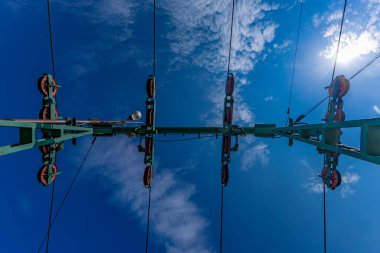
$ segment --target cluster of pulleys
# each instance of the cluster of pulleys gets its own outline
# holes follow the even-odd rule
[[[229,168],[231,148],[231,137],[233,113],[233,105],[234,101],[233,97],[234,85],[234,78],[233,74],[228,74],[225,89],[225,94],[226,96],[224,102],[224,107],[223,126],[226,131],[223,133],[222,140],[222,154],[221,160],[222,164],[221,173],[221,183],[223,187],[227,186],[229,178]]]
[[[58,118],[59,114],[56,106],[56,102],[55,98],[57,94],[58,90],[58,86],[54,78],[49,74],[44,74],[38,79],[37,86],[39,90],[43,96],[42,104],[42,108],[39,114],[39,118],[43,120],[54,120]],[[45,186],[46,186],[54,181],[58,172],[57,167],[55,164],[55,160],[56,152],[62,149],[62,143],[52,143],[54,144],[40,146],[39,148],[42,154],[42,158],[44,165],[40,169],[37,175],[38,181]],[[42,135],[44,139],[49,139],[54,138],[52,130],[46,130],[42,129]]]
[[[325,116],[325,120],[327,123],[336,122],[340,122],[345,120],[345,114],[343,108],[344,103],[342,98],[346,95],[349,90],[350,86],[349,80],[346,79],[344,75],[340,75],[335,78],[332,82],[328,88],[328,92],[330,99],[328,110]],[[340,153],[328,151],[324,151],[325,155],[324,167],[321,174],[324,184],[329,188],[333,190],[341,184],[341,175],[337,168]],[[340,139],[342,132],[340,128],[327,128],[326,133],[325,140],[327,144],[334,145],[340,144]]]
[[[145,144],[145,148],[143,149],[145,153],[144,158],[144,163],[146,166],[144,172],[143,180],[145,188],[150,188],[152,178],[153,174],[153,158],[154,150],[153,141],[153,137],[155,130],[155,103],[156,105],[155,97],[156,89],[155,78],[153,75],[149,75],[147,80],[146,87],[147,96],[146,103],[146,127]]]

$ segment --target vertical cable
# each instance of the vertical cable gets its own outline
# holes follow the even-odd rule
[[[291,102],[292,92],[294,79],[295,67],[297,55],[299,39],[300,28],[301,24],[302,17],[303,5],[304,1],[302,0],[301,3],[300,11],[299,15],[298,26],[296,42],[296,46],[294,56],[293,66],[292,73],[290,88],[289,98],[288,105],[287,114],[289,120]]]
[[[53,40],[52,31],[51,17],[50,8],[50,0],[47,0],[47,4],[48,18],[49,30],[50,40],[51,58],[52,64],[53,78],[56,79],[55,65],[54,56]]]
[[[148,206],[147,220],[146,237],[146,243],[145,252],[147,253],[148,251],[149,232],[150,219],[150,215],[151,199],[151,184],[149,188]]]
[[[236,0],[232,0],[232,18],[231,22],[230,35],[229,50],[228,65],[228,69],[227,74],[230,74],[230,63],[231,55],[232,41],[233,29],[234,17],[235,1]]]
[[[156,73],[156,0],[154,0],[153,3],[154,4],[153,9],[153,17],[154,15],[153,22],[153,74],[155,77]]]
[[[77,179],[86,161],[87,157],[88,157],[93,146],[95,142],[97,137],[94,137],[92,141],[91,145],[88,150],[85,156],[84,157],[82,162],[78,168],[76,173],[71,182],[54,216],[51,222],[49,223],[51,224],[50,227],[52,227],[60,212],[63,207],[64,204],[72,189],[72,188],[76,182]],[[51,230],[48,230],[45,235],[45,236],[41,242],[39,247],[37,251],[37,253],[39,253],[43,245],[43,244],[47,238],[50,231]],[[55,180],[54,182],[53,186],[54,188]]]
[[[339,50],[341,38],[342,32],[345,16],[347,1],[348,0],[345,0],[344,5],[342,17],[340,28],[340,32],[339,34],[337,47],[335,59],[333,70],[332,77],[331,81],[335,80],[334,79],[335,74],[336,66]]]
[[[155,78],[156,74],[156,0],[153,0],[153,55],[152,59],[153,71],[153,75]],[[145,248],[145,252],[148,253],[149,238],[150,218],[151,200],[152,182],[150,182],[148,198],[148,205],[147,218],[146,237]]]
[[[220,249],[220,253],[222,253],[222,249],[223,229],[223,215],[224,199],[224,186],[222,186],[221,189],[221,212],[220,229],[220,246],[219,244]]]
[[[55,179],[53,182],[51,197],[50,205],[49,220],[47,236],[46,251],[46,253],[50,252],[49,251],[50,232],[51,228],[52,220],[52,215],[54,199],[55,185]]]
[[[323,184],[323,203],[324,219],[324,253],[326,253],[327,248],[326,245],[326,192],[325,187],[326,187],[324,183]]]

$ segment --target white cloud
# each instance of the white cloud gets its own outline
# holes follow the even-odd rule
[[[259,162],[262,166],[266,166],[269,164],[270,158],[269,159],[270,152],[268,148],[267,144],[261,143],[259,143],[254,146],[250,148],[245,148],[243,152],[241,163],[241,166],[243,170],[247,170],[253,167],[255,163],[255,162]]]
[[[304,184],[303,188],[309,190],[310,192],[317,193],[323,193],[323,186],[322,179],[319,178],[315,176],[314,177],[310,177],[308,178],[308,182]]]
[[[180,252],[191,253],[200,252],[204,253],[213,252],[206,242],[207,238],[206,231],[208,223],[195,203],[191,199],[196,190],[194,185],[181,182],[176,174],[181,172],[181,169],[175,170],[166,170],[156,166],[152,187],[151,226],[151,230],[154,234],[154,236],[160,239],[165,247],[167,252],[174,253]],[[88,162],[90,168],[85,171],[88,173],[94,173],[100,177],[105,187],[114,191],[114,201],[119,205],[135,215],[143,225],[146,221],[148,190],[143,187],[142,176],[144,167],[143,162],[143,155],[137,153],[136,149],[128,140],[116,141],[114,138],[109,140],[97,140],[102,141],[101,145],[95,146],[92,155]],[[112,149],[108,149],[107,146],[112,146]]]
[[[342,183],[341,194],[342,198],[345,198],[351,195],[355,192],[352,188],[352,185],[356,184],[360,180],[360,176],[358,174],[350,172],[345,172],[342,176]]]
[[[318,27],[323,23],[329,24],[334,21],[339,20],[340,20],[342,16],[342,12],[341,10],[337,10],[333,12],[330,11],[323,14],[317,14],[313,15],[313,23],[314,27]]]
[[[273,47],[277,49],[282,49],[288,47],[292,42],[289,40],[285,40],[280,44],[274,44]]]
[[[170,70],[178,69],[183,65],[194,64],[199,67],[215,74],[226,73],[228,62],[231,16],[232,7],[230,2],[207,0],[184,1],[180,0],[162,0],[159,5],[168,13],[173,29],[165,36],[169,39],[171,51],[176,55],[172,58]],[[241,0],[236,2],[231,55],[231,70],[235,76],[235,87],[234,96],[235,100],[234,109],[234,123],[253,124],[255,116],[242,95],[242,87],[249,83],[244,76],[253,69],[257,62],[261,60],[264,55],[266,45],[273,41],[278,24],[267,19],[269,12],[280,8],[275,5],[270,5],[260,1]],[[215,85],[207,85],[206,100],[211,102],[210,108],[202,118],[208,125],[222,125],[223,108],[225,79],[217,75],[212,81]]]
[[[373,108],[374,112],[375,112],[380,115],[380,108],[376,105],[374,105]]]
[[[264,98],[264,101],[267,101],[265,102],[269,101],[273,101],[274,99],[274,97],[272,96],[268,96]]]
[[[141,60],[145,60],[146,53],[135,46],[129,46],[118,50],[114,50],[115,46],[130,39],[132,35],[133,24],[135,23],[137,15],[141,9],[141,3],[133,1],[115,0],[102,0],[98,1],[90,0],[68,1],[62,0],[55,0],[51,5],[54,19],[54,13],[68,13],[80,17],[81,22],[88,25],[92,28],[89,36],[95,36],[96,39],[92,39],[81,44],[78,44],[69,51],[66,52],[61,58],[57,57],[57,61],[62,61],[61,65],[68,66],[65,69],[67,75],[75,79],[79,76],[98,69],[106,60],[108,64],[114,64],[122,60],[131,59],[135,59],[138,65],[141,66]],[[104,57],[107,57],[105,61]]]
[[[160,4],[168,13],[174,27],[173,31],[166,36],[171,41],[170,44],[171,49],[176,55],[173,60],[173,64],[191,61],[197,65],[211,72],[219,73],[227,69],[228,52],[230,33],[231,11],[232,7],[230,2],[207,0],[197,0],[189,2],[180,0],[163,0]],[[241,0],[237,2],[235,8],[235,15],[232,45],[231,66],[232,70],[239,72],[246,73],[253,69],[259,55],[264,50],[265,44],[273,41],[276,29],[279,26],[271,21],[265,21],[268,12],[280,8],[275,5],[269,5],[260,1]]]
[[[323,193],[323,183],[321,177],[318,176],[320,173],[317,172],[316,169],[312,168],[308,160],[304,158],[300,160],[300,162],[301,166],[308,170],[310,175],[307,180],[307,182],[303,184],[303,188],[309,191],[309,192],[318,193]]]
[[[330,37],[337,34],[338,31],[339,33],[340,27],[339,25],[333,25],[329,26],[325,31],[324,30],[323,37]]]
[[[345,172],[342,176],[342,183],[345,184],[355,184],[360,180],[360,176],[358,174],[349,172]]]
[[[376,34],[367,30],[358,34],[353,32],[349,32],[342,34],[341,41],[340,49],[338,59],[338,61],[343,62],[347,62],[358,57],[362,55],[366,55],[370,53],[374,53],[379,51],[379,45],[380,34]],[[337,36],[334,37],[332,44],[325,49],[322,54],[326,59],[331,59],[335,58],[336,51],[337,45]]]
[[[359,5],[357,9],[353,10],[350,8],[347,9],[346,18],[344,24],[339,52],[338,61],[342,63],[346,63],[361,56],[367,55],[373,53],[379,52],[380,48],[380,26],[378,21],[380,13],[380,3],[376,0],[368,1],[366,8]],[[342,10],[338,10],[329,15],[330,11],[322,15],[314,15],[314,25],[317,27],[323,23],[325,25],[322,33],[325,38],[329,38],[330,42],[329,46],[322,50],[321,55],[326,59],[331,59],[335,58],[336,51],[340,27],[340,22],[342,15]]]

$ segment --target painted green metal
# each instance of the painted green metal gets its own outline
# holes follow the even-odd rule
[[[0,155],[4,155],[21,151],[45,145],[53,145],[57,143],[63,142],[71,139],[93,134],[93,128],[76,126],[71,126],[51,124],[47,124],[24,122],[18,122],[10,120],[0,120],[0,127],[10,127],[19,128],[19,142],[14,144],[9,145],[0,147]],[[39,132],[43,129],[52,131],[54,138],[48,138],[37,137],[40,135]]]
[[[233,136],[240,136],[253,135],[257,137],[272,138],[277,136],[281,136],[312,145],[320,149],[336,152],[370,162],[376,164],[380,164],[379,148],[380,142],[380,118],[373,119],[351,120],[339,122],[325,123],[305,125],[299,125],[284,127],[277,127],[273,124],[257,124],[252,127],[240,127],[234,124],[231,129]],[[52,124],[22,122],[18,122],[10,120],[0,120],[0,127],[15,127],[20,129],[20,142],[16,144],[0,147],[0,155],[3,155],[49,144],[52,144],[88,135],[101,136],[127,135],[131,137],[144,137],[147,133],[145,126],[129,126],[113,124],[102,124],[82,126],[72,126]],[[345,128],[360,128],[360,147],[348,147],[342,144],[332,144],[325,140],[329,130],[343,129],[343,132]],[[156,127],[153,135],[188,134],[211,134],[220,135],[228,131],[228,128],[218,127]],[[41,129],[54,131],[57,136],[51,139],[38,138],[36,132]]]
[[[274,130],[276,134],[315,146],[320,150],[324,150],[339,153],[380,165],[380,154],[378,146],[380,145],[380,133],[378,129],[380,128],[380,118],[375,118],[373,119],[351,120],[347,121],[335,122],[320,124],[301,125],[276,128]],[[334,139],[334,131],[344,131],[345,128],[360,128],[360,147],[350,147],[340,143],[335,143],[331,140]],[[367,132],[369,128],[371,131]]]

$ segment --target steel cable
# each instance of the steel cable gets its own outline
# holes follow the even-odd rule
[[[347,0],[345,0],[344,5],[341,23],[340,26],[340,30],[338,40],[337,47],[334,64],[333,70],[332,77],[331,81],[335,80],[334,79],[336,67],[337,59],[338,57],[340,44],[343,27],[346,10],[347,2]],[[295,123],[297,123],[304,118],[313,111],[321,104],[326,100],[330,98],[328,95],[327,97],[320,101],[307,112],[305,114],[301,114],[296,120]]]
[[[64,197],[61,202],[51,222],[50,227],[51,228],[56,220],[68,196],[80,173],[95,142],[96,141],[96,137],[95,136],[81,164],[78,168],[76,173],[73,178],[68,188],[65,193]],[[45,236],[41,242],[39,247],[37,251],[37,253],[39,253],[43,245],[44,241],[48,238],[49,241],[49,230],[45,235]],[[53,182],[53,190],[55,184]]]
[[[145,252],[147,253],[148,251],[149,232],[150,222],[150,216],[151,200],[151,187],[152,183],[151,181],[149,188],[148,204],[147,221],[146,235],[146,239]]]
[[[233,0],[232,3],[232,16],[230,32],[230,36],[229,49],[228,66],[227,74],[230,74],[230,62],[231,58],[232,44],[233,27],[234,19],[235,0]]]
[[[350,81],[360,73],[368,67],[374,62],[378,59],[380,58],[380,53],[378,54],[372,59],[363,67],[356,72],[353,76],[349,78],[349,82]]]
[[[220,246],[219,244],[220,249],[220,253],[222,253],[223,231],[223,215],[224,199],[224,186],[222,186],[221,189],[221,209],[220,226]]]
[[[51,13],[50,10],[50,0],[47,0],[47,4],[48,18],[49,30],[50,40],[51,58],[52,64],[53,78],[56,79],[55,65],[54,54],[53,40],[52,31]]]
[[[299,36],[301,23],[302,17],[303,5],[304,1],[301,1],[300,13],[299,14],[298,26],[296,42],[296,46],[294,55],[294,59],[293,64],[291,81],[290,85],[290,89],[288,105],[287,113],[288,119],[289,120],[290,111],[291,101],[293,86],[295,70],[296,61],[297,57],[298,46],[299,40]]]

